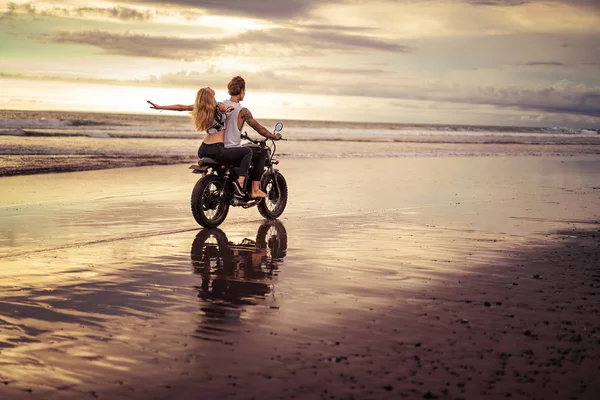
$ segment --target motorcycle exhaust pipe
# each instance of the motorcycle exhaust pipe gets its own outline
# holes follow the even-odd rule
[[[230,201],[230,205],[235,206],[242,206],[247,204],[247,202],[241,199],[235,197]]]

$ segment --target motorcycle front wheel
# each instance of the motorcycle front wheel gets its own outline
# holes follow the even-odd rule
[[[214,228],[220,225],[226,219],[229,209],[229,204],[222,200],[223,185],[223,181],[218,175],[206,175],[197,182],[193,190],[191,200],[191,208],[193,216],[197,223],[206,228]]]
[[[276,219],[282,214],[286,207],[288,196],[288,189],[286,181],[282,174],[278,173],[264,175],[261,181],[261,189],[268,195],[257,206],[260,213],[264,218],[271,219]]]

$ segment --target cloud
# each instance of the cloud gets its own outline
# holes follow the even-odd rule
[[[412,50],[408,47],[397,43],[368,36],[321,31],[302,30],[290,28],[277,28],[260,31],[256,30],[230,36],[185,38],[158,36],[130,33],[119,34],[100,31],[79,31],[71,32],[61,31],[52,35],[44,34],[31,37],[44,42],[63,44],[78,44],[98,47],[111,54],[141,57],[173,59],[182,59],[187,61],[204,60],[217,55],[232,55],[268,57],[275,56],[292,56],[320,54],[327,51],[348,52],[370,52],[377,51],[397,53],[404,53]]]
[[[278,69],[278,71],[302,74],[310,73],[325,74],[336,76],[360,75],[361,76],[369,75],[381,77],[383,75],[391,75],[396,73],[388,69],[376,68],[367,68],[345,67],[323,67],[304,65],[296,65],[294,66],[286,66]]]
[[[522,121],[532,121],[536,123],[542,122],[545,123],[549,123],[563,125],[567,124],[568,125],[572,124],[576,125],[583,126],[587,125],[589,127],[597,124],[600,122],[600,118],[582,115],[560,114],[556,114],[541,112],[543,113],[535,113],[532,115],[525,115],[518,118]]]
[[[263,19],[294,19],[308,16],[311,11],[322,5],[329,5],[336,2],[342,6],[364,3],[359,0],[284,0],[231,0],[227,1],[217,0],[125,0],[134,4],[149,4],[201,9],[214,14],[234,15],[244,17],[249,17]],[[416,5],[424,3],[428,3],[434,7],[446,4],[461,2],[476,6],[520,6],[535,3],[560,3],[572,6],[579,6],[600,9],[600,2],[596,0],[431,0],[427,1],[409,0],[380,0],[378,7],[385,3],[396,5]]]
[[[600,117],[600,86],[590,86],[579,84],[566,80],[561,80],[551,85],[523,87],[522,85],[485,85],[475,86],[451,84],[446,84],[442,82],[433,82],[415,86],[388,86],[350,87],[343,90],[345,95],[377,97],[432,101],[441,101],[453,103],[463,103],[494,106],[502,108],[510,108],[555,113],[560,113]]]
[[[326,24],[304,23],[296,23],[294,27],[303,29],[320,30],[340,32],[367,32],[371,31],[380,30],[381,28],[361,26],[353,26],[330,24]]]
[[[118,55],[154,58],[179,59],[190,61],[209,58],[213,56],[219,47],[220,39],[193,38],[159,37],[140,34],[118,34],[100,31],[86,31],[66,32],[62,31],[52,35],[44,34],[32,37],[38,40],[51,43],[64,44],[76,44],[93,46],[103,49],[106,53]]]
[[[126,21],[136,20],[137,21],[148,21],[154,18],[154,13],[149,10],[139,10],[132,8],[117,6],[118,7],[106,8],[82,7],[71,10],[71,15],[90,16],[99,16],[113,18]]]
[[[19,3],[9,2],[6,7],[6,11],[0,15],[7,17],[14,17],[21,14],[37,16],[56,17],[66,17],[97,18],[101,17],[125,21],[148,21],[153,19],[157,12],[145,9],[139,9],[121,6],[105,7],[71,7],[55,6],[45,7],[31,3]]]
[[[565,64],[561,62],[554,62],[536,61],[532,61],[534,62],[530,62],[522,64],[520,65],[532,67],[539,66],[559,67],[565,66]]]
[[[565,4],[570,6],[581,7],[587,7],[591,8],[600,9],[600,3],[596,0],[467,0],[467,4],[468,3],[472,5],[493,6],[518,6],[535,3],[560,3]]]
[[[129,3],[140,4],[158,4],[170,6],[175,6],[200,9],[208,11],[214,14],[219,14],[227,16],[237,16],[264,19],[292,19],[296,17],[305,15],[322,1],[318,0],[201,0],[203,1],[191,0],[130,0]]]
[[[44,101],[33,99],[26,99],[16,98],[12,98],[8,100],[8,103],[41,103]]]
[[[560,113],[600,117],[600,86],[589,86],[572,82],[567,80],[562,80],[548,86],[521,87],[516,85],[492,86],[481,86],[473,88],[465,87],[457,88],[456,96],[450,96],[451,101],[465,99],[472,104],[486,104],[501,107],[516,108],[524,110],[532,110],[553,113]]]
[[[33,79],[88,83],[158,87],[197,88],[207,86],[215,88],[224,88],[233,75],[241,75],[246,79],[249,96],[252,92],[288,93],[360,97],[379,100],[384,105],[394,101],[420,101],[467,105],[484,105],[493,106],[499,109],[511,109],[596,118],[600,118],[600,86],[590,86],[565,80],[558,81],[551,85],[526,86],[520,85],[460,85],[441,82],[413,82],[402,84],[393,79],[387,79],[382,83],[377,74],[366,74],[349,79],[332,80],[327,74],[321,75],[316,67],[308,74],[301,71],[267,70],[252,72],[239,70],[234,73],[214,68],[202,71],[189,71],[183,70],[137,80],[113,80],[92,78],[54,77],[41,76],[35,77],[0,72],[0,78],[15,79]],[[326,73],[336,70],[335,68],[325,69]],[[355,73],[359,71],[345,71],[341,72]]]
[[[324,50],[355,50],[359,49],[366,50],[378,50],[390,52],[407,53],[413,51],[408,47],[391,41],[363,35],[339,33],[328,31],[323,31],[301,30],[290,28],[277,28],[268,30],[247,32],[239,36],[238,41],[247,41],[253,44],[271,44],[275,43],[287,46],[292,45],[298,47],[307,47],[315,50],[319,49]]]
[[[525,4],[532,2],[531,0],[467,0],[468,3],[473,5],[496,6],[517,6]]]

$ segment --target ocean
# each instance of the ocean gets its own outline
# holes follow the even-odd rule
[[[194,131],[189,113],[157,112],[153,114],[121,114],[99,113],[16,111],[0,110],[0,176],[165,164],[196,162],[196,153],[204,134]],[[338,122],[283,120],[284,128],[281,135],[288,140],[277,143],[277,157],[320,158],[406,157],[513,156],[533,155],[539,156],[600,154],[600,135],[597,130],[583,129],[481,126]],[[275,127],[276,120],[258,119],[268,129]],[[248,127],[249,136],[260,137]]]

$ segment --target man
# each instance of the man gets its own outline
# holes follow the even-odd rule
[[[246,108],[241,106],[240,102],[243,101],[245,94],[245,80],[239,76],[235,76],[228,84],[228,92],[231,98],[223,103],[233,108],[225,122],[224,144],[225,148],[236,147],[241,147],[241,136],[244,123],[246,123],[262,136],[276,140],[282,138],[280,133],[273,134],[253,118],[252,113]],[[250,173],[250,178],[252,181],[251,198],[263,198],[267,196],[260,188],[260,180],[263,172],[267,154],[264,149],[257,147],[251,147],[253,152],[252,161],[253,168]],[[236,192],[242,192],[243,184],[243,180],[240,179],[242,187],[238,187],[238,181],[234,182]]]

